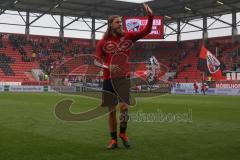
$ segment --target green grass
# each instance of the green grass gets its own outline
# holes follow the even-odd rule
[[[227,159],[235,160],[240,159],[240,106],[240,98],[232,96],[203,96],[181,95],[167,95],[151,98],[141,98],[137,99],[137,106],[130,109],[130,113],[155,113],[160,110],[164,114],[188,113],[190,109],[192,112],[192,122],[140,122],[130,121],[128,133],[133,148],[127,150],[120,145],[119,149],[112,151],[106,150],[105,147],[109,139],[109,136],[106,116],[94,120],[89,122],[67,122],[57,119],[54,113],[54,106],[59,100],[69,98],[74,99],[76,103],[72,107],[73,112],[83,111],[99,104],[99,100],[80,96],[53,94],[15,93],[0,93],[0,160],[15,160],[89,160],[93,159],[100,160],[147,160],[214,160],[220,160]]]

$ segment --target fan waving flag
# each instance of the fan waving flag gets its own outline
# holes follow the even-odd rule
[[[199,69],[203,71],[209,75],[210,74],[213,78],[214,80],[218,80],[222,79],[222,77],[221,64],[217,58],[206,48],[204,47],[206,46],[202,46],[201,49],[199,59]]]

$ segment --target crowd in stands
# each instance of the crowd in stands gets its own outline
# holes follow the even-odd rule
[[[49,75],[55,66],[59,65],[61,70],[62,70],[64,74],[68,72],[67,68],[64,64],[65,60],[65,57],[72,58],[76,57],[80,54],[90,54],[94,51],[90,47],[82,46],[73,42],[72,39],[63,39],[59,38],[59,39],[53,42],[51,42],[51,38],[47,37],[42,37],[37,41],[34,39],[30,37],[30,38],[24,35],[21,35],[9,34],[9,40],[13,46],[13,50],[17,50],[21,56],[22,57],[22,61],[27,62],[31,62],[35,61],[39,62],[40,66],[40,67],[45,73]],[[29,45],[31,48],[31,53],[28,53],[26,49]],[[2,45],[0,40],[0,42],[0,48]]]
[[[207,48],[213,53],[215,53],[216,56],[221,63],[222,67],[221,65],[222,70],[235,71],[240,71],[240,42],[239,38],[234,40],[230,37],[226,37],[222,38],[209,39],[206,43]]]
[[[74,58],[81,54],[90,54],[95,51],[91,47],[82,45],[76,42],[70,38],[61,39],[55,37],[54,41],[49,37],[39,36],[38,40],[30,36],[14,34],[9,34],[8,39],[11,44],[12,44],[13,50],[17,51],[22,58],[22,62],[34,62],[39,63],[40,68],[48,75],[51,74],[52,70],[58,65],[60,73],[68,73],[70,72],[65,62],[70,58]],[[166,63],[167,67],[169,67],[169,72],[176,72],[176,76],[179,73],[191,68],[191,64],[183,64],[182,62],[191,54],[196,54],[196,57],[198,57],[201,46],[201,40],[193,40],[191,41],[187,41],[176,44],[176,42],[150,42],[148,43],[144,42],[140,42],[135,45],[132,49],[133,51],[130,58],[130,62],[143,62],[148,60],[151,56],[155,56],[160,62]],[[221,67],[223,70],[240,71],[240,43],[237,41],[233,42],[231,38],[226,37],[222,38],[209,39],[206,43],[206,46],[211,52],[215,54],[220,61],[222,65]],[[14,73],[9,66],[10,63],[14,63],[14,60],[2,53],[0,55],[1,68],[6,75],[14,75]],[[0,48],[6,47],[3,40],[2,41],[3,34],[0,34]],[[168,53],[173,51],[173,54]],[[40,78],[44,80],[46,78]]]
[[[151,44],[150,47],[146,47],[147,43],[138,45],[139,46],[132,48],[137,50],[133,58],[133,61],[140,60],[144,61],[149,57],[142,54],[145,53],[156,56],[160,63],[167,64],[168,68],[170,72],[176,72],[175,77],[177,77],[179,73],[183,72],[187,73],[191,70],[195,70],[195,62],[192,63],[189,59],[193,59],[192,53],[196,58],[194,59],[198,59],[200,51],[202,44],[202,40],[191,40],[189,41],[181,42],[177,44],[170,44],[170,42],[154,43]],[[233,40],[231,36],[227,37],[209,38],[204,45],[209,50],[215,55],[220,62],[221,66],[220,67],[222,71],[240,71],[240,45],[239,40]],[[185,82],[193,81],[192,78],[187,75],[185,77]],[[169,53],[171,50],[173,54]],[[188,56],[188,60],[185,60]]]
[[[0,48],[6,48],[6,47],[3,42],[3,38],[2,40],[3,35],[4,34],[0,33]]]
[[[14,76],[15,74],[10,66],[10,63],[14,63],[14,59],[11,59],[13,58],[7,56],[3,53],[0,53],[0,67],[4,73],[5,75],[10,76]]]
[[[190,64],[183,65],[183,67],[180,66],[182,60],[184,60],[194,47],[195,50],[196,46],[194,46],[189,49],[187,45],[187,47],[185,47],[181,44],[175,45],[176,44],[165,45],[160,44],[162,43],[157,43],[155,42],[151,44],[152,43],[145,44],[140,42],[140,43],[135,45],[133,48],[133,52],[131,55],[131,62],[146,62],[151,56],[155,56],[161,62],[159,63],[167,64],[167,66],[170,72],[179,72],[185,70],[186,67],[190,67]],[[169,55],[167,55],[169,51],[169,50],[173,52],[173,54]],[[165,43],[167,44],[169,42]]]

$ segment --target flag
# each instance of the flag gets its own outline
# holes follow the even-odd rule
[[[221,63],[219,61],[207,48],[204,47],[206,46],[202,46],[201,49],[199,59],[199,66],[198,66],[200,70],[201,70],[208,74],[206,75],[210,75],[212,76],[214,80],[218,80],[222,79]]]

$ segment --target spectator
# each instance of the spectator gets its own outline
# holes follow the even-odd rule
[[[36,57],[36,53],[34,52],[32,52],[32,61],[35,61]]]

